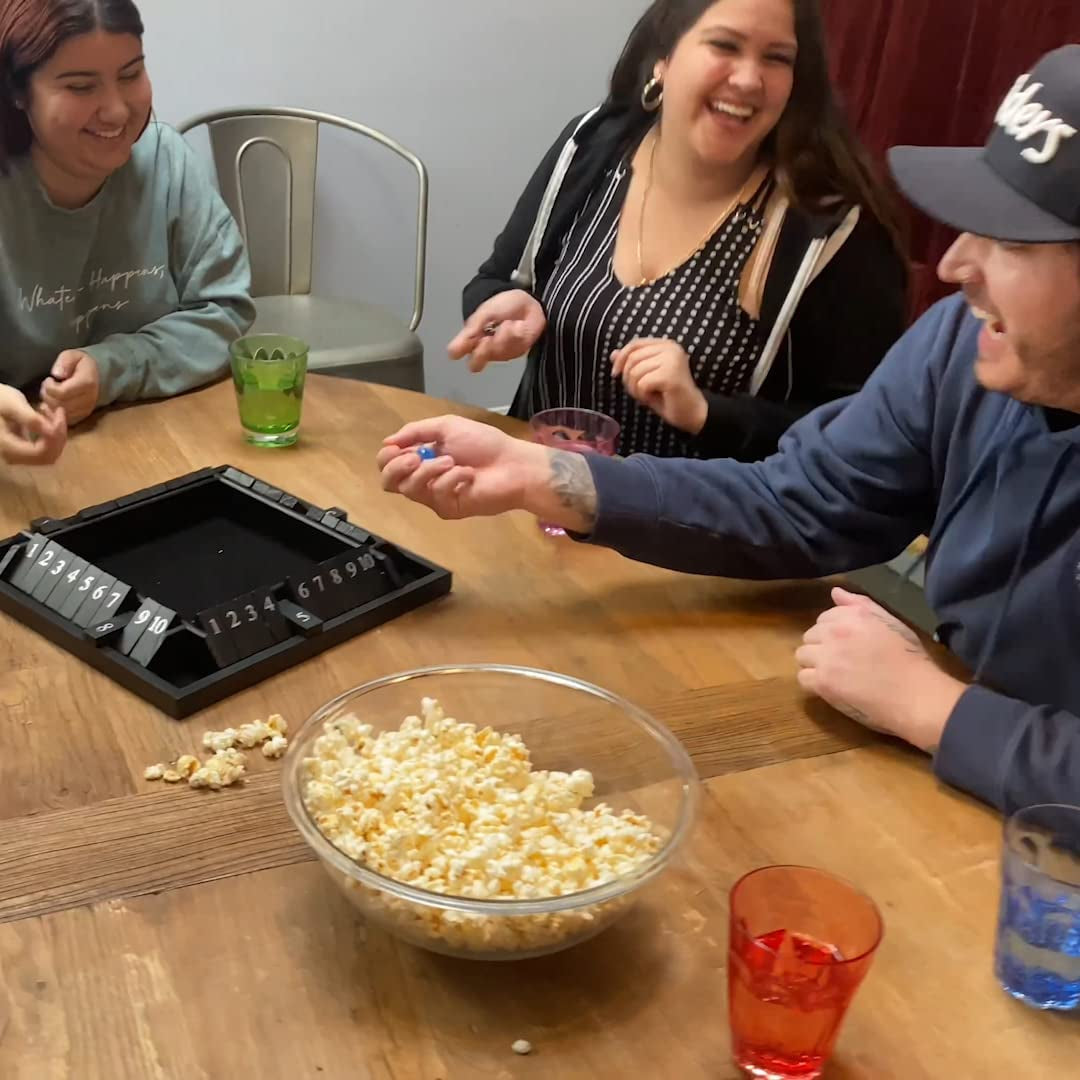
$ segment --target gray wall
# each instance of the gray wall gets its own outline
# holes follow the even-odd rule
[[[445,344],[460,327],[460,290],[487,252],[536,163],[567,121],[602,97],[607,74],[645,0],[453,0],[162,0],[140,0],[158,117],[174,124],[196,112],[243,104],[285,104],[341,114],[387,131],[420,156],[432,172],[426,312],[420,330],[425,346],[429,392],[490,407],[508,404],[520,375],[520,363],[497,365],[478,377],[446,359]],[[324,134],[318,200],[316,290],[329,295],[362,297],[391,306],[405,316],[410,310],[415,186],[408,168],[333,131]]]

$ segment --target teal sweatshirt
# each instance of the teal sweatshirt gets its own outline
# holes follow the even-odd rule
[[[12,385],[34,397],[61,350],[79,348],[96,358],[100,373],[100,404],[173,395],[214,380],[228,371],[228,345],[252,325],[255,310],[250,297],[250,270],[239,229],[210,180],[208,170],[176,131],[153,121],[136,144],[130,161],[110,177],[93,201],[75,211],[55,207],[44,192],[28,155],[14,161],[8,177],[0,177],[0,383]]]

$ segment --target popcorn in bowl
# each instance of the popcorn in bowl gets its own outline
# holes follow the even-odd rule
[[[350,714],[328,720],[300,765],[299,790],[303,806],[323,837],[355,863],[394,881],[435,894],[484,901],[539,901],[576,894],[631,876],[662,848],[667,837],[644,815],[627,810],[616,812],[604,803],[586,807],[594,792],[593,776],[586,770],[563,772],[534,770],[522,737],[451,719],[433,698],[423,698],[420,715],[407,717],[398,729],[379,732]],[[367,914],[415,944],[455,954],[516,957],[535,955],[588,938],[606,926],[633,901],[622,895],[598,903],[533,914],[501,915],[417,903],[340,874],[345,891]]]

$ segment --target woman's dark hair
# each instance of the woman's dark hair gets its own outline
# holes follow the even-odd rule
[[[140,14],[132,0],[0,0],[0,173],[6,174],[11,159],[25,153],[31,145],[32,135],[26,112],[18,105],[25,102],[29,80],[35,70],[50,59],[60,46],[70,38],[97,30],[143,37],[144,29]]]
[[[879,179],[869,157],[853,133],[836,100],[830,77],[818,0],[792,0],[798,48],[791,97],[781,119],[762,147],[762,152],[774,162],[780,184],[793,205],[810,212],[820,211],[823,200],[840,196],[846,205],[863,205],[886,228],[902,256],[906,247],[903,224],[894,199]],[[642,92],[658,61],[669,57],[681,39],[717,0],[655,0],[632,30],[611,78],[610,102],[640,113],[643,125],[648,116],[641,102]]]

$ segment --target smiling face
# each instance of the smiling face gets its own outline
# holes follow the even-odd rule
[[[714,167],[754,161],[763,142],[777,125],[791,97],[797,44],[792,0],[721,0],[711,6],[677,44],[670,57],[657,63],[655,73],[664,86],[662,131],[685,143],[702,163]]]
[[[960,284],[974,312],[985,323],[979,337],[976,376],[983,386],[1026,402],[1080,412],[1080,244],[1009,244],[965,233],[951,246],[938,268],[943,281]]]
[[[33,134],[32,154],[40,177],[50,195],[67,205],[81,191],[88,200],[109,176],[128,161],[133,146],[149,120],[153,92],[145,69],[140,38],[130,34],[114,34],[100,30],[70,38],[30,76],[25,108]]]

